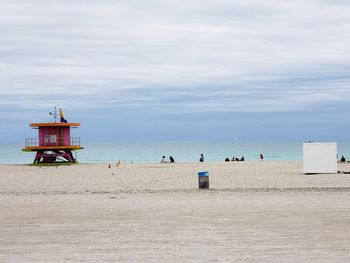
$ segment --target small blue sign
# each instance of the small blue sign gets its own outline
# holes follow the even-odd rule
[[[208,177],[209,176],[209,172],[207,171],[201,171],[203,172],[198,172],[198,176],[201,177]]]

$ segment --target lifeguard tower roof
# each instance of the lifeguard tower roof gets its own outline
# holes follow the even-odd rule
[[[76,127],[80,126],[80,123],[30,123],[30,127],[34,127],[32,128],[39,127]]]

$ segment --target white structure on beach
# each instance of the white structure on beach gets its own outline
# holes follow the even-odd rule
[[[303,144],[303,171],[305,174],[312,173],[337,173],[337,142],[308,142]]]

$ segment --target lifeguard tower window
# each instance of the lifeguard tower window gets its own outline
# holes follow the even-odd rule
[[[57,136],[55,135],[45,135],[45,143],[56,143],[57,141]]]
[[[56,143],[56,135],[50,135],[50,143]]]

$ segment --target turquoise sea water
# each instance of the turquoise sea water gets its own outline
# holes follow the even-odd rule
[[[239,157],[243,156],[247,160],[257,160],[261,152],[266,160],[302,160],[302,143],[254,143],[232,142],[169,142],[136,142],[134,143],[87,143],[83,145],[85,149],[77,151],[77,158],[80,163],[116,163],[118,160],[136,163],[158,163],[164,154],[168,160],[170,155],[174,157],[176,162],[190,163],[191,162],[198,162],[201,153],[204,154],[206,162],[215,162],[222,161],[226,158]],[[0,144],[0,163],[17,164],[32,163],[35,153],[22,152],[23,145],[19,144]],[[350,143],[338,143],[338,156],[344,155],[350,160]]]

